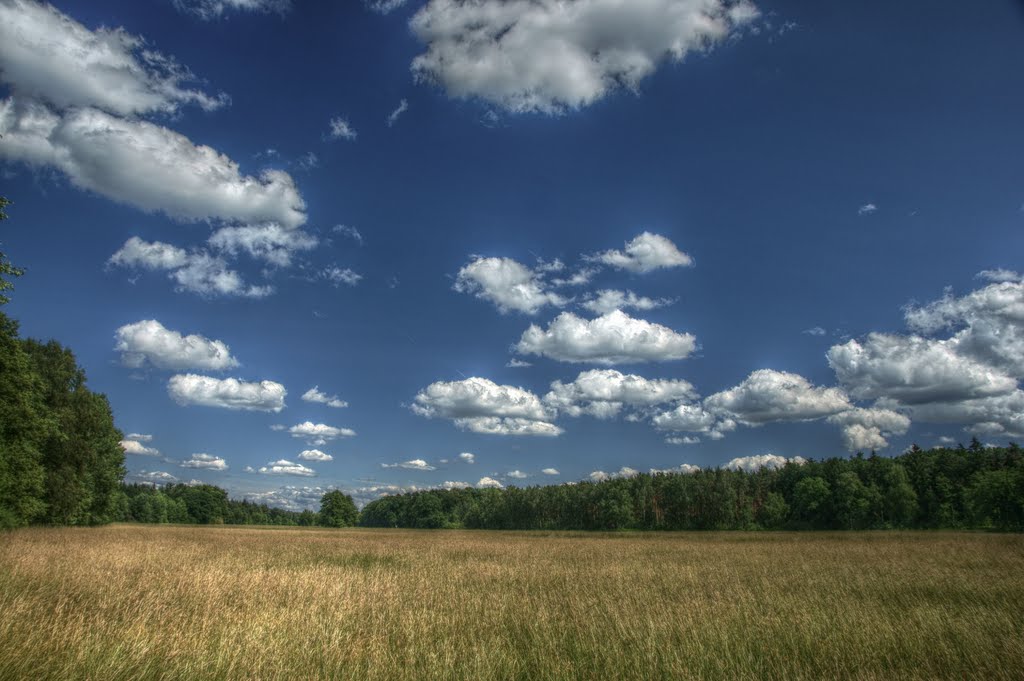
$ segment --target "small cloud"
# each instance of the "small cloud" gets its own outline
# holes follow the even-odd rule
[[[340,117],[336,117],[331,119],[329,123],[330,127],[329,136],[330,139],[342,139],[352,141],[356,139],[358,134],[345,118]]]
[[[556,476],[561,474],[557,469],[553,468],[546,468],[541,471],[544,475]]]
[[[416,459],[403,462],[388,464],[380,464],[382,468],[388,469],[391,468],[401,468],[410,470],[429,471],[436,470],[436,467],[429,465],[425,460],[419,459]]]
[[[691,436],[683,436],[679,437],[668,437],[664,439],[667,444],[678,445],[692,445],[700,443],[701,441],[699,437]]]
[[[495,488],[500,489],[504,487],[499,481],[494,479],[490,477],[485,476],[478,481],[477,486],[479,488]]]
[[[305,477],[313,477],[317,475],[315,471],[301,464],[282,459],[274,462],[271,462],[259,469],[259,474],[270,475],[283,475]]]
[[[863,205],[858,208],[858,215],[869,215],[875,213],[878,209],[876,205],[872,203],[868,203]]]
[[[190,459],[181,463],[179,467],[186,468],[211,470],[222,471],[229,469],[224,458],[204,453],[193,453]]]
[[[805,330],[801,333],[813,336],[823,336],[827,333],[825,329],[819,326],[816,326]]]
[[[343,269],[333,266],[323,270],[321,273],[322,278],[332,283],[336,287],[342,284],[355,287],[364,277],[348,268]]]
[[[319,164],[319,160],[314,152],[310,151],[300,157],[294,162],[294,166],[301,171],[308,171],[316,168]]]
[[[525,479],[529,477],[528,474],[518,470],[514,470],[507,473],[507,477],[518,479]]]
[[[976,278],[995,283],[1014,282],[1019,282],[1024,281],[1024,277],[1018,272],[1002,268],[996,268],[998,269],[984,270],[976,274]]]
[[[318,390],[318,386],[314,386],[303,394],[301,399],[308,402],[325,404],[330,407],[337,408],[343,408],[348,407],[348,403],[340,399],[334,395],[328,395]]]
[[[345,236],[355,241],[360,245],[363,245],[364,241],[363,237],[356,227],[342,224],[339,224],[332,228],[332,232]]]
[[[508,368],[522,368],[531,367],[534,365],[532,363],[524,361],[514,358],[513,358],[505,365],[507,369]]]
[[[333,456],[316,449],[303,450],[298,456],[298,459],[306,461],[327,462],[333,461]]]
[[[396,109],[389,114],[387,121],[388,127],[392,127],[401,115],[409,109],[407,100],[403,98]]]
[[[475,463],[475,456],[473,453],[463,452],[458,455],[458,459],[463,462],[471,464]]]

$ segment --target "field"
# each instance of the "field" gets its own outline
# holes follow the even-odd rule
[[[0,535],[0,678],[5,679],[675,679],[696,678],[1021,679],[1024,675],[1024,536],[974,533],[815,533],[599,534],[283,529],[122,525],[95,529],[29,529]]]

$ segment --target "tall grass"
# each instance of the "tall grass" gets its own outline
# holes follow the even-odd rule
[[[1024,536],[942,533],[742,534],[569,534],[362,530],[328,530],[115,526],[97,529],[30,529],[0,535],[0,678],[7,679],[742,679],[786,678],[928,679],[939,678],[1020,679],[1024,674]]]

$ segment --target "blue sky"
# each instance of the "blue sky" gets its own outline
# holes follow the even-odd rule
[[[0,0],[0,193],[14,201],[3,229],[3,251],[27,270],[6,310],[29,336],[57,339],[75,350],[93,389],[108,394],[120,429],[141,436],[126,444],[131,481],[204,480],[244,495],[295,508],[336,486],[364,501],[386,492],[448,484],[541,484],[683,466],[776,465],[785,458],[831,456],[875,448],[884,454],[971,438],[997,443],[1024,436],[1024,285],[1019,274],[1024,241],[1024,11],[1019,3],[841,3],[650,0],[644,3],[463,0],[322,3],[257,0],[35,2]]]

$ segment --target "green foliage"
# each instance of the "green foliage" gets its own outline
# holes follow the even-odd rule
[[[122,504],[123,514],[116,517],[118,521],[147,523],[202,524],[309,526],[316,525],[317,515],[311,511],[295,512],[242,500],[229,499],[226,490],[210,485],[191,485],[179,484],[157,487],[150,485],[122,485],[115,496],[115,507]]]
[[[352,498],[337,490],[326,492],[322,497],[319,515],[319,524],[326,527],[347,527],[354,526],[358,519],[358,511]]]
[[[13,284],[5,278],[7,277],[18,277],[23,275],[24,271],[21,269],[13,266],[2,251],[0,251],[0,305],[8,303],[10,299],[3,293],[13,289]],[[6,220],[8,217],[4,209],[12,203],[4,197],[0,196],[0,221]]]
[[[525,488],[433,490],[386,497],[369,503],[361,512],[360,525],[371,527],[580,530],[873,529],[893,528],[970,527],[1024,530],[1024,459],[1020,447],[986,448],[978,444],[968,448],[923,450],[916,448],[894,459],[877,456],[827,459],[752,472],[715,469],[686,474],[654,474],[590,483]]]

